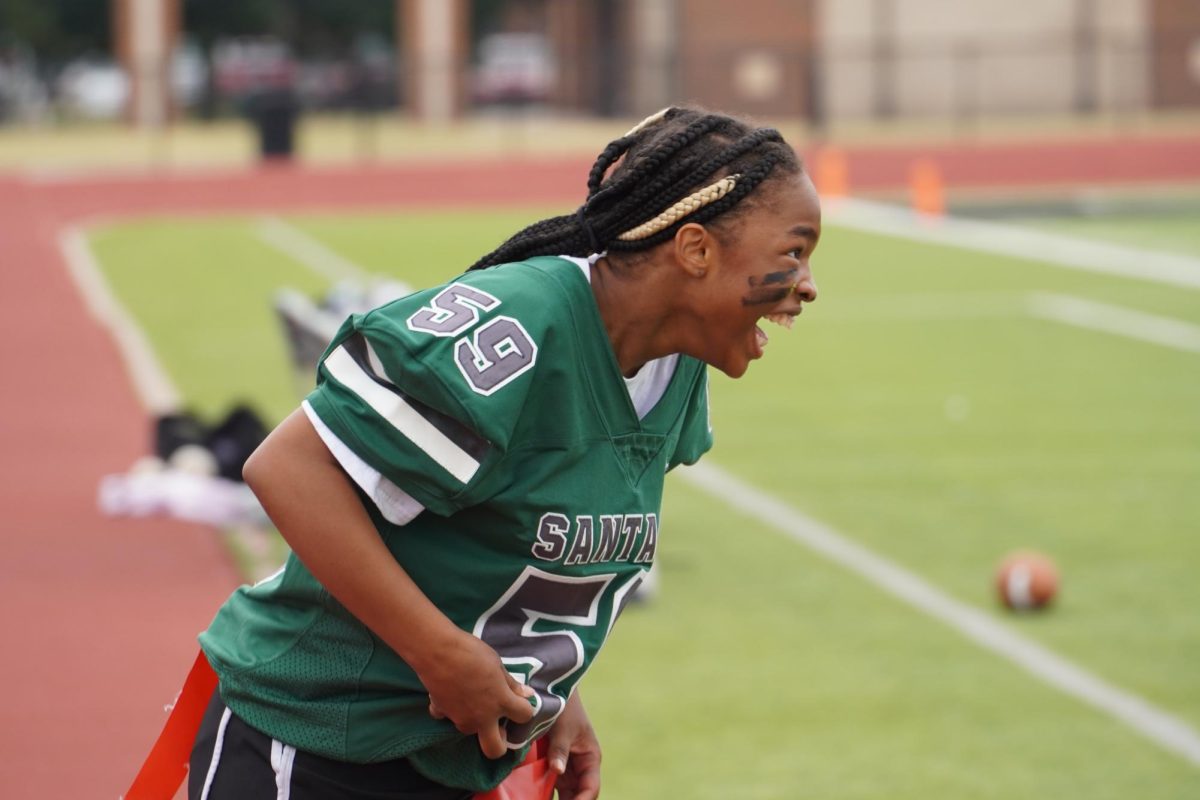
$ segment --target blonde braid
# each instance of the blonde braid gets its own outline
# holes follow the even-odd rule
[[[669,227],[679,220],[724,197],[736,184],[740,174],[735,174],[723,178],[679,201],[652,219],[616,236],[619,241],[635,241],[647,238]]]
[[[673,106],[668,106],[644,119],[624,134],[621,138],[628,138],[662,119],[672,110]]]

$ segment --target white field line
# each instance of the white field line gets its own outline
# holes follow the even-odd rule
[[[1018,634],[976,608],[949,597],[913,573],[880,556],[772,496],[749,485],[714,465],[703,463],[680,471],[686,480],[744,514],[774,528],[936,620],[941,621],[981,647],[1013,663],[1045,683],[1104,712],[1165,749],[1200,767],[1200,733],[1182,720],[1157,707],[1142,698],[1114,686],[1068,660]]]
[[[351,281],[364,285],[371,276],[358,265],[330,249],[298,228],[274,216],[261,217],[257,229],[259,239],[285,253],[317,275],[332,282]]]
[[[1035,317],[1157,344],[1184,351],[1200,353],[1200,326],[1179,320],[1150,314],[1069,295],[1041,292],[1030,293],[1027,302],[1027,310]]]
[[[1200,258],[1105,243],[1012,225],[950,217],[932,217],[915,213],[906,208],[847,198],[826,202],[826,220],[835,225],[917,241],[928,242],[1042,262],[1068,268],[1200,290]]]
[[[68,271],[94,319],[111,332],[143,407],[157,415],[178,411],[181,404],[180,394],[159,361],[143,332],[113,293],[97,263],[82,230],[70,225],[59,232],[59,246],[68,267]]]

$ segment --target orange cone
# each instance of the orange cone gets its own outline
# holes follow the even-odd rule
[[[943,216],[946,210],[944,184],[940,166],[932,158],[920,158],[913,162],[909,172],[910,199],[914,212],[931,216]]]
[[[838,148],[831,146],[826,146],[817,151],[814,175],[814,182],[819,194],[824,198],[844,197],[849,194],[848,164],[844,152]]]

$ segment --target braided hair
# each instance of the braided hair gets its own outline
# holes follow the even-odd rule
[[[475,270],[540,255],[566,255],[583,257],[600,252],[642,252],[670,239],[682,224],[720,219],[722,223],[730,222],[753,205],[745,200],[769,179],[801,172],[801,165],[795,153],[775,129],[755,127],[729,116],[686,107],[671,107],[651,116],[603,149],[589,172],[587,201],[574,213],[542,220],[520,231],[470,267]]]

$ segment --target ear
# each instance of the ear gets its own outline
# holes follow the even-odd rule
[[[715,255],[714,250],[715,241],[703,225],[696,223],[688,223],[678,229],[673,240],[673,246],[676,263],[691,277],[703,278],[711,266]]]

